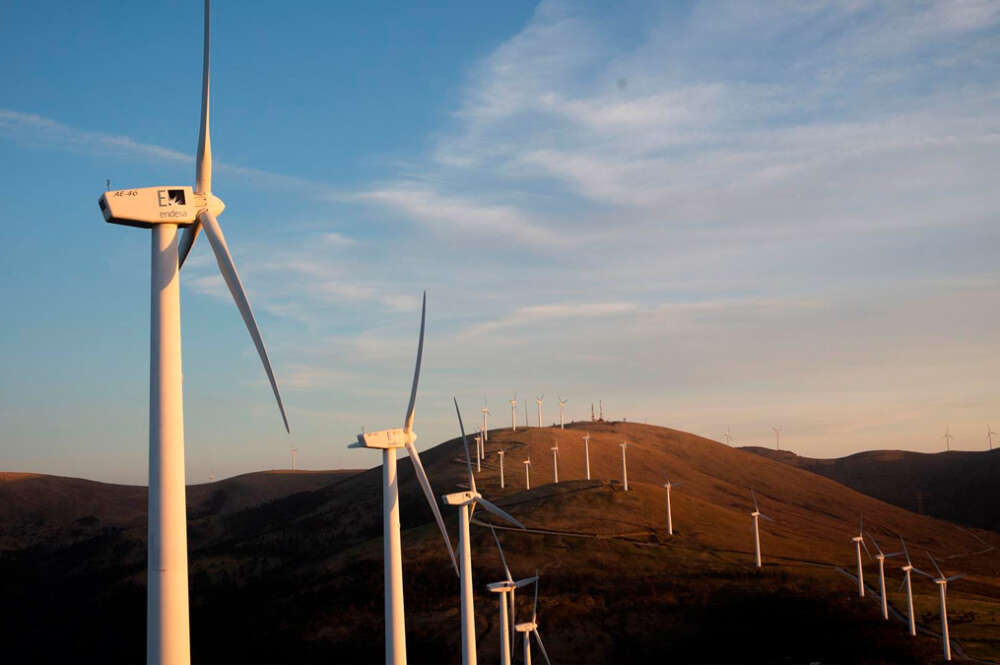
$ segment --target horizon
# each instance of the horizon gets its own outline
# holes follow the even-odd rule
[[[419,448],[457,436],[452,394],[473,429],[486,396],[493,426],[509,426],[509,400],[545,393],[545,420],[557,419],[556,394],[568,397],[567,418],[579,421],[602,398],[609,419],[667,426],[721,442],[729,426],[736,441],[773,448],[772,426],[781,427],[781,447],[806,457],[834,458],[873,449],[943,452],[946,427],[953,451],[985,451],[987,424],[998,426],[1000,283],[996,259],[1000,128],[1000,5],[941,2],[912,6],[777,3],[760,6],[644,3],[601,8],[547,1],[398,11],[389,3],[353,8],[310,2],[296,9],[219,2],[213,7],[212,122],[216,192],[229,206],[220,218],[261,328],[288,412],[293,436],[286,436],[244,326],[215,270],[205,238],[196,244],[181,281],[187,481],[190,485],[287,463],[294,445],[300,467],[334,470],[378,466],[377,455],[346,450],[360,430],[399,426],[405,410],[417,341],[420,291],[428,291],[427,336],[415,425]],[[149,233],[105,224],[96,204],[108,178],[114,188],[193,183],[200,91],[201,4],[174,2],[169,10],[99,2],[47,14],[26,6],[0,7],[0,48],[9,79],[0,96],[0,173],[7,182],[0,251],[8,276],[2,286],[0,410],[5,427],[3,470],[145,484],[148,448]]]

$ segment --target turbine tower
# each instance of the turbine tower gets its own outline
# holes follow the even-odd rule
[[[939,589],[940,607],[941,631],[944,659],[947,661],[952,661],[947,613],[946,598],[947,586],[948,582],[955,581],[966,576],[963,574],[955,575],[947,578],[941,570],[933,556],[928,551],[928,555],[938,574],[937,578],[927,574],[937,584]]]
[[[226,206],[211,190],[212,163],[209,118],[210,6],[208,0],[204,4],[204,32],[199,145],[197,150],[195,186],[162,186],[104,192],[97,201],[107,223],[151,229],[149,442],[146,659],[148,663],[190,663],[190,649],[186,503],[179,279],[179,271],[199,232],[204,228],[220,271],[254,343],[277,402],[287,432],[288,423],[276,381],[250,305],[217,218]],[[186,229],[178,242],[178,228]]]
[[[886,554],[882,550],[874,537],[869,533],[868,535],[876,549],[877,553],[875,557],[878,562],[879,576],[880,601],[882,618],[887,621],[889,617],[884,570],[884,564],[886,559],[901,555],[902,551]]]
[[[564,429],[564,406],[568,400],[562,398],[557,396],[559,407],[560,425],[560,429]]]
[[[596,421],[594,407],[593,403],[591,403],[591,408],[590,406],[591,414],[591,422],[595,422]]]
[[[589,432],[582,438],[584,442],[585,450],[586,480],[591,480],[590,466],[589,449],[589,444],[590,436]]]
[[[461,602],[462,665],[476,665],[477,661],[471,557],[470,532],[470,514],[478,504],[489,512],[523,529],[524,525],[481,495],[477,490],[471,464],[470,453],[458,404],[457,398],[453,398],[460,427],[468,472],[469,490],[443,495],[441,500],[447,505],[459,507],[460,592]]]
[[[729,426],[727,426],[727,430],[725,434],[724,435],[725,440],[726,438],[727,445],[732,445],[733,439]]]
[[[558,455],[559,449],[557,445],[550,448],[553,454],[554,484],[558,484],[559,480],[558,471]]]
[[[484,405],[481,410],[482,414],[482,429],[484,438],[484,442],[488,441],[488,436],[487,417],[490,413],[486,405],[484,399]]]
[[[993,431],[989,425],[987,425],[987,436],[988,450],[992,450],[992,436],[997,434],[997,432]]]
[[[672,485],[668,478],[668,481],[663,485],[666,490],[666,511],[668,535],[673,536],[671,501],[671,489]]]
[[[481,460],[480,449],[482,445],[482,435],[478,435],[474,438],[476,445],[476,469],[477,473],[481,471]]]
[[[385,653],[387,665],[406,665],[406,643],[402,575],[402,555],[400,529],[399,490],[396,459],[397,450],[404,447],[408,450],[415,474],[429,504],[444,540],[455,571],[459,572],[454,552],[430,484],[414,444],[417,436],[413,429],[416,397],[421,364],[425,325],[426,292],[423,297],[420,332],[415,366],[410,397],[403,428],[361,433],[349,447],[377,449],[382,450],[384,579],[385,619]]]
[[[599,419],[602,423],[604,421],[603,400],[599,400]]]
[[[505,489],[504,468],[504,459],[505,451],[500,449],[497,453],[499,457],[500,473],[500,485],[501,489]]]
[[[772,518],[769,517],[760,512],[758,502],[755,493],[752,488],[750,489],[754,504],[754,510],[751,514],[753,521],[754,544],[755,552],[755,564],[758,569],[762,567],[761,550],[759,532],[759,518],[763,517],[765,519],[773,522]]]
[[[524,401],[524,406],[525,428],[529,428],[528,415],[528,402],[526,398]]]
[[[622,459],[623,481],[623,485],[624,491],[628,491],[627,463],[626,460],[626,449],[629,445],[627,441],[624,441],[618,445],[622,448]]]
[[[863,577],[863,570],[861,554],[861,550],[863,545],[870,558],[867,546],[864,541],[863,530],[863,514],[859,523],[859,532],[857,536],[851,537],[856,546],[856,553],[858,576],[858,589],[859,597],[865,598],[865,591]]]
[[[772,430],[774,431],[776,438],[776,449],[780,451],[780,437],[781,429],[777,427],[773,426],[772,425]]]
[[[531,462],[530,458],[524,460],[523,463],[525,467],[526,486],[526,490],[531,490],[530,481],[530,468]]]
[[[515,392],[515,397],[510,401],[512,412],[512,431],[516,431],[516,415],[517,397]]]
[[[542,404],[544,395],[536,396],[537,409],[538,419],[538,427],[541,428],[542,426]]]
[[[954,437],[950,433],[950,427],[946,426],[946,431],[943,437],[945,441],[946,445],[946,451],[950,451],[950,442]]]

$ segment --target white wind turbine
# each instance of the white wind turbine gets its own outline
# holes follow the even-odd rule
[[[624,441],[618,445],[622,448],[622,459],[623,481],[623,488],[627,493],[628,489],[627,464],[626,459],[626,449],[629,445],[627,441]]]
[[[558,484],[559,480],[558,471],[558,455],[559,449],[557,445],[550,448],[553,454],[554,483]]]
[[[856,546],[856,550],[858,589],[859,597],[865,598],[865,591],[863,577],[863,568],[861,554],[862,547],[864,547],[870,558],[871,555],[864,541],[863,528],[863,517],[862,515],[859,524],[859,532],[857,536],[851,537]]]
[[[538,427],[541,428],[542,426],[542,404],[544,395],[536,396],[537,409],[538,419]]]
[[[516,431],[516,415],[517,397],[516,392],[514,399],[510,400],[512,417],[512,431]]]
[[[881,612],[884,620],[889,618],[884,569],[884,564],[886,559],[901,555],[902,551],[886,554],[881,549],[876,539],[869,533],[869,537],[872,541],[876,549],[877,553],[875,557],[878,562]]]
[[[726,438],[727,445],[732,445],[733,439],[729,426],[727,426],[727,430],[725,434],[724,435],[725,440]]]
[[[776,438],[776,449],[780,451],[780,437],[781,429],[777,427],[772,426],[772,430],[774,431]]]
[[[504,459],[505,451],[500,449],[497,453],[499,457],[500,475],[500,485],[501,489],[505,488],[504,469]]]
[[[668,479],[664,486],[666,493],[666,511],[668,535],[673,535],[672,519],[671,492],[672,484]]]
[[[484,405],[481,410],[482,414],[482,429],[484,440],[483,438],[484,442],[488,441],[488,436],[487,417],[490,413],[484,401]]]
[[[916,629],[912,590],[912,580],[911,573],[914,572],[930,577],[931,576],[913,566],[904,541],[900,538],[901,545],[906,559],[906,564],[900,568],[905,572],[905,577],[901,585],[901,589],[905,587],[907,597],[908,623],[909,633],[912,637],[916,635]]]
[[[988,450],[992,450],[992,436],[997,434],[997,432],[993,431],[989,425],[987,425],[987,436]]]
[[[446,505],[457,506],[459,510],[459,543],[462,649],[462,665],[476,665],[477,659],[474,611],[472,588],[473,584],[471,563],[470,524],[470,515],[478,504],[489,512],[523,529],[524,525],[481,495],[477,490],[471,464],[469,449],[456,397],[454,400],[465,453],[470,490],[442,495],[442,500]]]
[[[496,529],[491,526],[491,531],[496,542],[506,578],[504,581],[487,584],[488,591],[498,594],[500,611],[500,622],[499,626],[500,642],[501,665],[511,665],[511,648],[513,639],[516,635],[513,628],[515,624],[515,590],[536,582],[537,576],[515,581],[512,576],[506,562],[502,547],[496,533]]]
[[[482,445],[482,435],[478,435],[474,438],[476,445],[476,471],[481,473],[481,460],[480,449]]]
[[[518,624],[515,625],[515,631],[523,634],[523,659],[524,665],[531,665],[531,659],[530,636],[533,634],[544,657],[548,665],[552,665],[538,632],[537,616],[538,588],[539,581],[537,572],[536,570],[535,581],[535,590],[532,617],[531,621]]]
[[[349,447],[377,449],[382,450],[384,578],[385,608],[385,652],[387,665],[406,665],[406,643],[402,575],[402,557],[400,528],[399,490],[396,459],[398,449],[405,447],[413,465],[414,473],[425,495],[442,535],[454,568],[459,573],[454,552],[430,484],[414,444],[417,436],[413,429],[416,397],[421,364],[425,325],[426,292],[423,297],[419,340],[411,392],[403,428],[361,433]]]
[[[590,435],[588,431],[582,438],[584,442],[585,450],[585,461],[586,479],[589,480],[591,479],[590,465],[589,450],[589,445]]]
[[[147,663],[188,663],[190,659],[186,504],[179,278],[180,269],[199,232],[204,228],[220,271],[256,347],[288,431],[287,419],[272,369],[250,305],[217,218],[226,205],[211,192],[212,163],[209,120],[210,4],[206,0],[204,7],[203,70],[199,144],[197,149],[195,186],[162,186],[104,192],[98,202],[106,222],[151,229],[149,464],[147,582]],[[178,227],[185,227],[184,236],[178,242]]]
[[[526,490],[531,490],[530,481],[530,468],[531,462],[530,458],[524,460],[523,463],[525,467]]]
[[[560,425],[560,429],[564,429],[564,405],[569,401],[558,396],[557,396],[559,407]]]
[[[950,442],[954,438],[950,433],[950,426],[946,426],[946,431],[943,437],[945,441],[946,445],[946,451],[950,451]]]
[[[524,406],[525,428],[529,428],[528,413],[528,401],[526,398],[524,401]]]
[[[937,584],[939,589],[941,628],[944,658],[948,661],[952,660],[951,652],[947,613],[946,598],[947,586],[948,582],[955,581],[966,576],[963,574],[955,575],[947,578],[941,570],[933,556],[928,551],[928,555],[938,574],[936,578],[923,572]]]
[[[755,564],[757,568],[761,568],[762,564],[759,531],[759,518],[763,517],[765,519],[773,522],[773,519],[760,512],[758,502],[754,490],[750,489],[754,504],[754,510],[751,514],[753,521],[754,544],[755,550]]]

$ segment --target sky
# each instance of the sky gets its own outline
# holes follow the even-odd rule
[[[346,449],[360,431],[402,426],[413,368],[423,290],[428,294],[427,333],[415,426],[422,448],[457,435],[452,395],[472,429],[486,400],[492,426],[510,426],[510,400],[544,395],[544,423],[557,421],[556,397],[565,398],[567,419],[589,419],[591,402],[605,401],[606,416],[674,427],[722,441],[728,427],[737,445],[772,445],[779,426],[782,447],[812,457],[835,457],[870,449],[942,450],[947,426],[954,449],[983,450],[988,423],[1000,431],[1000,34],[1000,3],[970,0],[930,2],[444,2],[401,10],[394,4],[218,2],[213,5],[212,103],[213,191],[227,203],[220,221],[253,306],[289,413],[292,435],[286,434],[255,350],[202,237],[181,274],[186,459],[188,482],[289,465],[293,445],[299,468],[368,468],[381,462],[376,452]],[[104,223],[96,204],[108,178],[114,188],[193,184],[200,98],[201,2],[0,4],[0,180],[0,309],[0,468],[143,484],[148,455],[149,231]]]

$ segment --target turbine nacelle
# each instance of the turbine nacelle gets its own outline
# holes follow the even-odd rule
[[[447,505],[456,506],[470,505],[482,499],[482,495],[476,491],[463,491],[448,494],[441,497],[443,502]]]
[[[362,433],[357,436],[357,441],[349,445],[350,448],[366,448],[379,449],[402,448],[415,442],[417,438],[417,434],[411,430],[408,434],[402,427],[393,429]]]
[[[211,194],[196,194],[190,186],[159,186],[153,187],[127,189],[104,192],[99,200],[99,205],[106,222],[149,229],[156,224],[172,224],[180,226],[188,226],[197,222],[197,215],[205,209],[217,217],[225,208],[225,204],[217,197]]]

